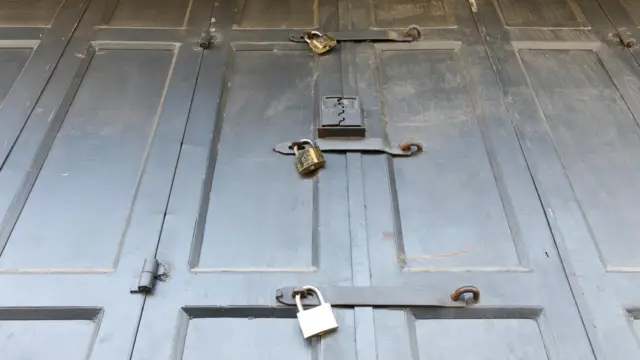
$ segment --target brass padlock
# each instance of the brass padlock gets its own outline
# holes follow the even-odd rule
[[[332,49],[337,45],[337,40],[327,34],[323,34],[317,31],[312,31],[304,36],[305,41],[309,44],[310,48],[317,54],[322,54]]]
[[[301,303],[301,294],[297,293],[295,296],[295,300],[298,311],[297,316],[303,335],[305,339],[317,335],[321,335],[338,328],[338,324],[330,304],[325,302],[320,292],[316,287],[310,286],[304,286],[301,288],[307,292],[311,292],[315,294],[319,300],[320,305],[307,310],[304,310]]]
[[[301,174],[306,174],[311,172],[324,166],[326,162],[320,148],[311,140],[307,139],[303,139],[296,143],[293,148],[295,156],[295,160],[297,171]],[[306,148],[302,146],[307,145]]]

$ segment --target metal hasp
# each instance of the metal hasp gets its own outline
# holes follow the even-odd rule
[[[342,153],[349,152],[372,153],[386,153],[393,156],[402,156],[406,157],[418,154],[423,150],[422,145],[418,143],[409,142],[402,144],[389,144],[386,140],[379,138],[365,138],[361,139],[355,138],[326,138],[315,140],[315,143],[323,153]],[[285,155],[294,155],[294,147],[300,144],[297,142],[287,142],[278,144],[274,148],[275,152]]]
[[[154,258],[145,258],[142,269],[136,285],[130,289],[130,293],[148,293],[152,291],[155,285],[157,279],[159,266],[159,261]]]
[[[318,127],[317,132],[319,138],[340,137],[365,137],[366,133],[366,128],[363,119],[363,109],[357,96],[346,97],[340,96],[324,96],[321,103],[320,123]]]
[[[325,33],[338,42],[350,41],[348,42],[365,42],[369,41],[374,42],[410,42],[418,40],[422,37],[421,29],[417,26],[409,26],[405,31],[382,30],[354,30]],[[311,31],[306,31],[301,33],[294,33],[290,34],[289,40],[293,42],[303,43],[308,42],[304,39]]]
[[[409,307],[413,306],[426,307],[436,307],[463,308],[477,303],[477,301],[468,302],[452,300],[451,294],[436,294],[433,289],[422,287],[380,286],[345,287],[337,286],[320,287],[325,300],[335,307]],[[309,295],[307,291],[300,287],[285,287],[277,290],[275,298],[279,303],[289,306],[296,306],[296,296],[300,294],[302,306],[316,306],[320,305],[317,297]],[[478,300],[479,302],[479,289],[478,291]]]

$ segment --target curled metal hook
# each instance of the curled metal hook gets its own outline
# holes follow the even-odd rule
[[[423,148],[422,144],[414,142],[406,142],[400,146],[400,149],[405,152],[410,152],[412,156],[413,155],[423,152]]]
[[[454,291],[451,295],[451,299],[456,302],[462,300],[469,304],[474,303],[478,303],[480,299],[480,290],[473,286],[462,286]]]
[[[421,39],[422,39],[422,32],[421,28],[417,25],[411,25],[407,27],[407,28],[403,33],[405,37],[411,37],[412,41],[417,41]]]

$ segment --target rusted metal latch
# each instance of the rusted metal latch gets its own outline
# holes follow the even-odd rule
[[[474,286],[464,286],[456,290],[449,296],[437,296],[432,289],[424,287],[386,286],[357,286],[351,287],[329,286],[320,288],[327,302],[336,307],[356,307],[360,306],[371,307],[407,307],[414,306],[463,308],[478,303],[480,299],[480,291]],[[300,287],[286,287],[277,290],[275,298],[278,303],[289,306],[296,306],[296,296],[300,295],[302,306],[315,306],[319,305],[318,299],[310,295],[308,291]],[[469,301],[463,300],[464,294],[471,294]]]
[[[332,32],[325,33],[328,35],[339,43],[340,42],[410,42],[419,40],[422,36],[421,28],[415,25],[411,25],[405,31],[377,30],[356,30]],[[294,33],[290,34],[289,40],[293,42],[306,43],[307,41],[304,37],[308,37],[311,31],[307,31],[300,33]]]
[[[349,152],[372,153],[386,153],[393,156],[401,156],[406,157],[418,154],[423,151],[422,145],[418,143],[409,142],[402,144],[391,144],[380,138],[328,138],[326,139],[316,139],[315,143],[323,153],[344,153]],[[296,140],[295,142],[288,142],[277,144],[274,149],[275,152],[285,155],[295,155],[294,148],[300,145]]]

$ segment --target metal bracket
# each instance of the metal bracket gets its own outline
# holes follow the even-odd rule
[[[349,139],[351,138],[332,138],[330,139],[319,139],[315,140],[315,144],[325,153],[342,153],[349,152],[372,153],[386,153],[395,156],[403,156],[408,157],[420,153],[423,149],[421,144],[408,142],[400,145],[393,145],[380,138]],[[297,144],[296,142],[285,142],[275,146],[274,151],[284,155],[294,155],[293,146]]]
[[[130,289],[130,293],[150,293],[153,289],[155,285],[158,275],[158,271],[160,263],[157,259],[153,258],[145,258],[140,274],[137,280],[137,284]]]
[[[326,33],[338,42],[342,42],[346,41],[353,42],[365,42],[369,41],[374,42],[412,42],[420,39],[422,35],[420,28],[416,26],[410,26],[404,31],[376,30],[356,30],[333,32]],[[305,36],[308,32],[301,33],[294,33],[290,34],[289,40],[293,42],[306,43]]]
[[[317,130],[319,138],[336,137],[365,137],[366,133],[366,129],[363,119],[363,111],[357,96],[346,97],[340,96],[323,96],[321,104],[320,125]]]
[[[395,287],[391,286],[351,287],[330,286],[320,288],[321,293],[326,301],[335,307],[409,307],[413,306],[428,307],[464,308],[472,304],[452,300],[449,293],[439,297],[431,288],[415,287]],[[276,295],[276,299],[279,303],[290,306],[295,306],[295,295],[301,294],[301,302],[303,306],[317,306],[319,303],[316,297],[309,296],[305,290],[295,287],[286,287],[277,290]]]

